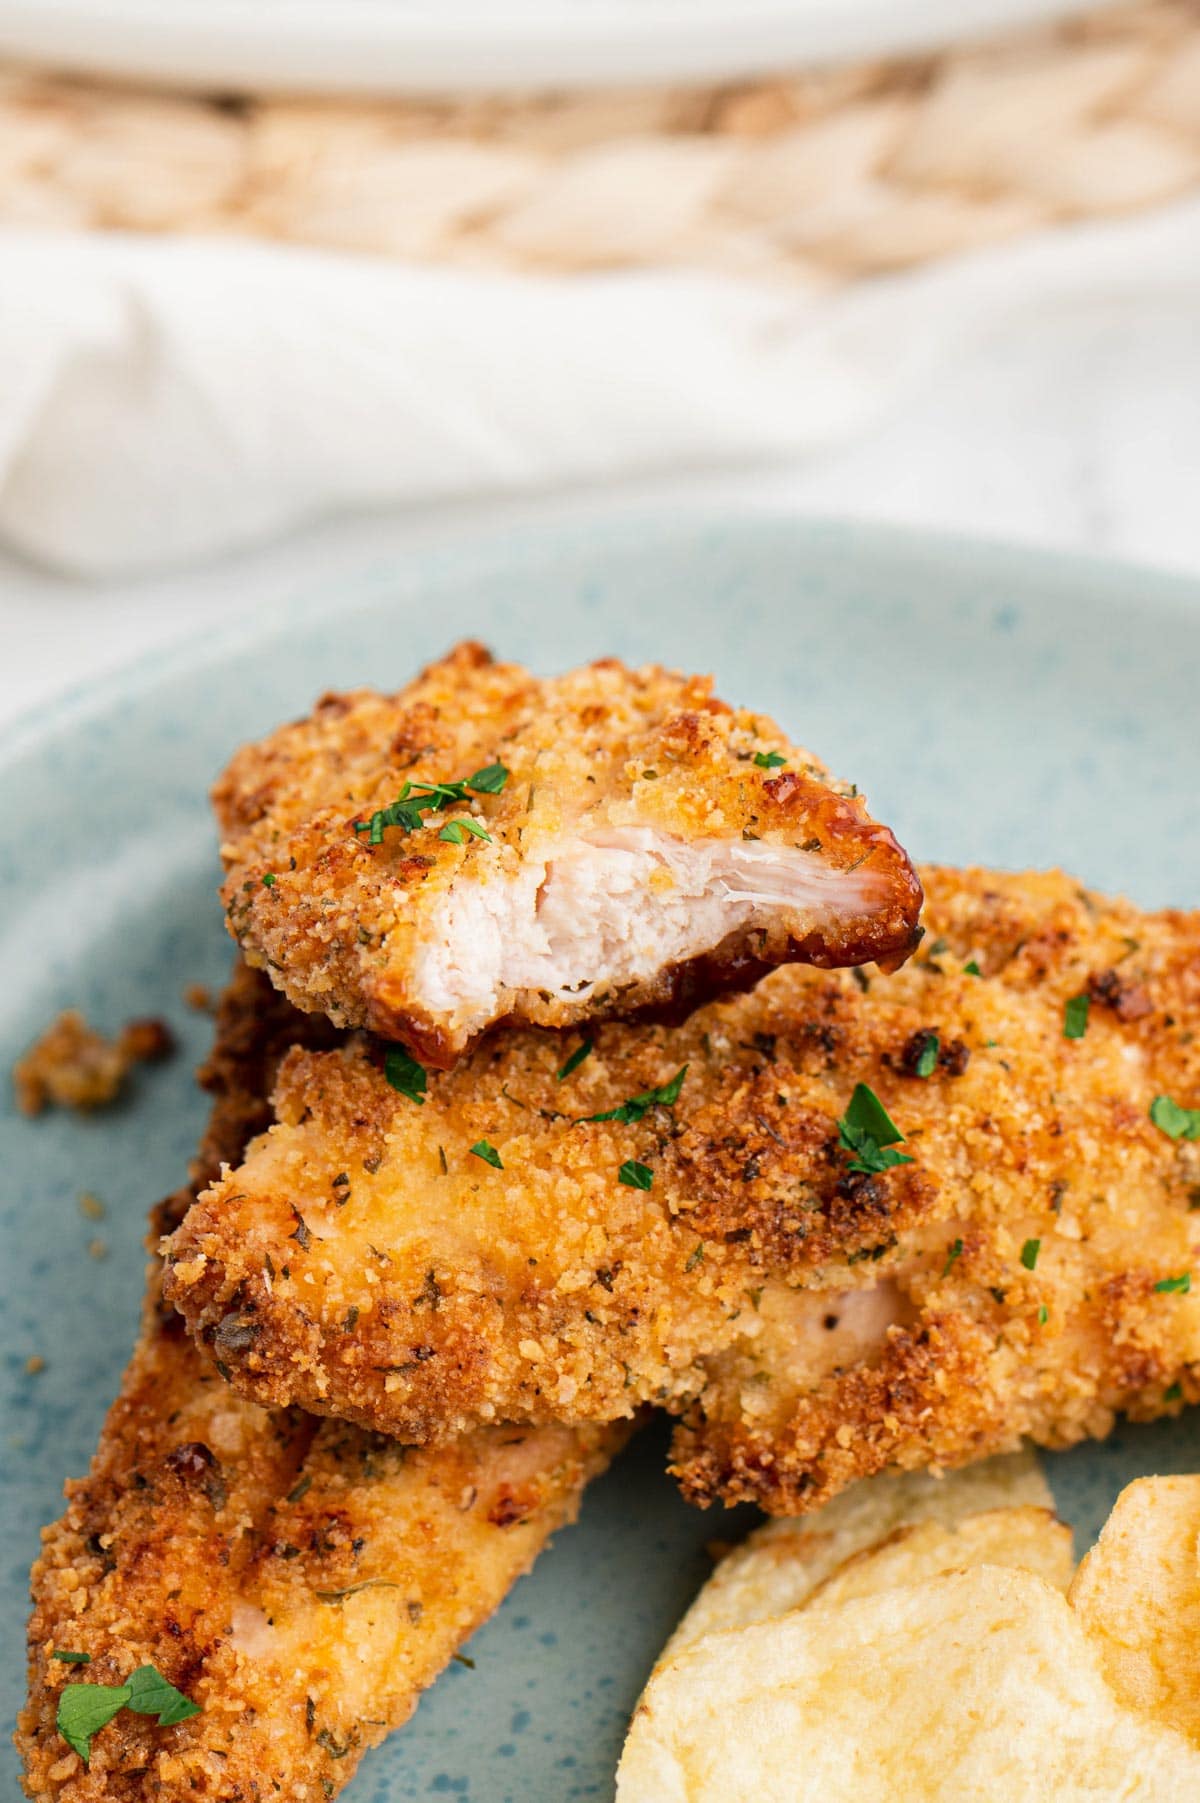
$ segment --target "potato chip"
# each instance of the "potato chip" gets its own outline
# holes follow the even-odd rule
[[[618,1776],[618,1803],[896,1803],[962,1803],[968,1799],[1013,1803],[1073,1803],[1117,1796],[1129,1803],[1192,1803],[1200,1793],[1200,1753],[1183,1736],[1126,1708],[1108,1687],[1084,1629],[1060,1593],[1032,1573],[982,1566],[817,1610],[798,1609],[779,1619],[708,1635],[657,1670],[634,1717]]]
[[[1070,1591],[1070,1601],[1095,1644],[1108,1681],[1122,1701],[1162,1721],[1173,1723],[1200,1744],[1200,1476],[1149,1477],[1130,1484],[1121,1494],[1098,1540],[1082,1562]]]
[[[929,1520],[902,1526],[874,1546],[852,1555],[814,1589],[802,1607],[806,1610],[828,1609],[850,1599],[921,1582],[944,1573],[984,1564],[1032,1571],[1062,1594],[1066,1594],[1074,1572],[1072,1533],[1050,1510],[1027,1506],[987,1510],[948,1526]]]
[[[1010,1505],[1053,1509],[1052,1494],[1031,1451],[989,1460],[940,1479],[923,1472],[885,1474],[854,1485],[812,1516],[771,1521],[722,1561],[677,1628],[662,1657],[667,1660],[707,1633],[778,1616],[799,1605],[850,1557],[880,1541],[900,1526],[927,1520],[949,1526],[973,1514]]]

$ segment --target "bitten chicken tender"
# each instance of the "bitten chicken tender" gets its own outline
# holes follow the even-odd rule
[[[160,1303],[157,1266],[152,1273],[141,1337],[87,1478],[69,1485],[65,1517],[47,1531],[33,1574],[29,1700],[17,1726],[27,1794],[38,1803],[144,1803],[148,1799],[206,1799],[213,1803],[327,1803],[351,1777],[363,1752],[409,1716],[422,1690],[528,1566],[554,1530],[574,1516],[583,1487],[616,1447],[611,1429],[489,1428],[435,1450],[418,1450],[293,1411],[267,1413],[233,1392],[183,1333],[179,1318]],[[333,1041],[325,1021],[297,1016],[262,979],[242,970],[225,1000],[207,1080],[218,1098],[195,1178],[207,1181],[265,1122],[268,1078],[283,1047],[299,1038]],[[61,1688],[75,1682],[119,1684],[151,1662],[203,1710],[172,1728],[125,1710],[94,1736],[87,1767],[55,1728]],[[166,1204],[159,1225],[169,1226],[191,1196]],[[64,1652],[91,1654],[86,1667],[56,1660]]]
[[[195,1206],[169,1246],[168,1293],[238,1387],[268,1404],[296,1403],[425,1442],[494,1420],[609,1420],[654,1401],[679,1414],[674,1467],[690,1500],[755,1500],[774,1513],[801,1512],[878,1469],[960,1464],[1014,1447],[1023,1434],[1052,1447],[1107,1433],[1118,1409],[1144,1419],[1200,1399],[1200,1114],[1200,981],[1200,914],[1149,913],[1087,893],[1065,876],[929,871],[928,948],[897,975],[780,970],[747,997],[708,1006],[681,1028],[603,1025],[582,1063],[567,1055],[588,1042],[529,1030],[493,1037],[419,1100],[390,1086],[396,1055],[363,1039],[333,1053],[292,1052],[278,1074],[275,1126]],[[861,1083],[883,1103],[904,1143],[862,1127]]]
[[[402,1042],[432,1067],[447,1068],[484,1029],[503,1019],[561,1028],[597,1016],[683,1013],[710,994],[746,987],[774,966],[796,960],[826,967],[901,961],[914,948],[921,895],[912,867],[890,832],[872,821],[855,789],[833,785],[825,769],[766,718],[715,699],[709,680],[609,660],[547,680],[466,643],[393,696],[365,690],[323,698],[310,717],[240,751],[213,791],[228,874],[223,893],[229,927],[251,963],[264,969],[297,1006]]]

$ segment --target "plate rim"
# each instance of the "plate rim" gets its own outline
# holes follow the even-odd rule
[[[728,81],[814,64],[934,50],[950,43],[1052,23],[1094,8],[1095,0],[911,0],[899,7],[891,0],[731,0],[697,13],[666,0],[609,0],[603,11],[526,0],[497,26],[497,10],[477,0],[447,28],[434,13],[385,8],[376,0],[343,0],[331,29],[331,8],[263,6],[262,0],[178,0],[165,11],[152,0],[109,0],[100,19],[89,0],[0,0],[0,53],[31,63],[199,90],[214,86],[250,87],[266,92],[395,94],[528,89],[550,85],[586,90],[614,82]]]
[[[490,561],[553,560],[557,548],[602,534],[637,543],[651,555],[665,544],[678,548],[713,532],[732,538],[774,534],[793,537],[797,542],[842,539],[850,548],[866,543],[876,555],[891,548],[908,559],[925,554],[942,563],[977,556],[991,567],[1010,570],[1016,581],[1042,573],[1064,589],[1094,583],[1096,607],[1122,605],[1126,588],[1136,585],[1144,612],[1179,615],[1200,631],[1200,575],[1161,569],[1128,559],[1019,543],[1003,538],[832,516],[800,514],[782,505],[743,507],[696,502],[684,507],[620,504],[546,518],[455,529],[433,528],[389,555],[396,588],[420,579],[421,566],[436,562],[439,582],[466,575]],[[48,747],[65,732],[187,670],[222,661],[234,652],[251,652],[288,626],[303,627],[329,610],[328,576],[304,583],[215,625],[194,627],[168,643],[131,655],[97,676],[73,683],[49,700],[23,708],[0,726],[0,774]],[[371,606],[371,595],[350,602],[350,614]],[[378,572],[381,560],[377,550],[362,567]],[[227,565],[212,565],[214,580]]]

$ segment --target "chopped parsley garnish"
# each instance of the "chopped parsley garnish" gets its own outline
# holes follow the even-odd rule
[[[1182,1386],[1180,1382],[1175,1382],[1166,1389],[1163,1394],[1163,1402],[1170,1403],[1182,1400]]]
[[[918,1078],[927,1079],[932,1075],[937,1066],[939,1054],[939,1039],[937,1034],[930,1033],[921,1048],[914,1067],[915,1074]]]
[[[775,769],[784,766],[787,762],[786,757],[776,751],[768,752],[755,752],[753,761],[757,767],[765,769]]]
[[[387,1050],[384,1063],[385,1078],[391,1087],[418,1105],[423,1105],[426,1097],[428,1079],[426,1069],[401,1047],[393,1046]]]
[[[653,1176],[651,1169],[644,1164],[633,1160],[628,1160],[621,1165],[618,1174],[618,1180],[620,1184],[643,1191],[648,1191],[652,1188]]]
[[[699,1241],[685,1263],[685,1272],[690,1272],[703,1261],[705,1254],[705,1242]]]
[[[499,1153],[486,1139],[480,1139],[470,1149],[470,1154],[477,1157],[490,1166],[498,1170],[504,1169]]]
[[[556,1080],[560,1083],[567,1079],[586,1059],[594,1049],[594,1041],[588,1037],[574,1051],[556,1073]]]
[[[156,1716],[160,1726],[171,1726],[201,1713],[200,1706],[185,1696],[150,1664],[136,1669],[125,1685],[112,1686],[84,1683],[68,1684],[60,1694],[57,1713],[57,1726],[60,1733],[85,1764],[89,1763],[92,1737],[114,1719],[121,1709],[127,1707],[137,1714]]]
[[[1063,1036],[1068,1039],[1081,1039],[1087,1031],[1090,1005],[1088,993],[1080,993],[1067,1000],[1064,1010]]]
[[[136,1714],[156,1716],[160,1726],[173,1726],[202,1712],[200,1706],[189,1699],[156,1670],[153,1665],[147,1664],[136,1669],[127,1682],[132,1694],[128,1705]]]
[[[277,879],[274,873],[265,873],[262,878],[262,886],[270,888],[275,886]]]
[[[439,839],[450,843],[463,844],[469,835],[491,844],[491,836],[479,823],[467,815],[448,822],[439,833]]]
[[[1040,1238],[1030,1238],[1024,1242],[1020,1256],[1020,1262],[1025,1269],[1033,1271],[1037,1265],[1041,1242]]]
[[[1172,1140],[1200,1141],[1200,1109],[1191,1109],[1181,1106],[1165,1095],[1159,1095],[1152,1101],[1149,1111],[1150,1120]]]
[[[685,1063],[669,1082],[643,1092],[630,1098],[615,1108],[579,1118],[580,1122],[600,1122],[613,1120],[626,1124],[637,1124],[651,1108],[656,1106],[673,1107],[678,1098],[689,1067]]]
[[[423,816],[427,813],[441,813],[451,806],[468,801],[470,793],[496,795],[503,790],[509,773],[502,764],[496,763],[482,768],[465,780],[433,784],[405,782],[397,799],[386,807],[375,811],[368,820],[356,820],[353,824],[355,833],[367,832],[370,846],[380,845],[386,828],[396,826],[407,834],[417,831],[424,823]],[[489,837],[484,832],[475,836]]]
[[[372,1577],[339,1589],[329,1590],[316,1590],[312,1593],[321,1601],[332,1604],[339,1604],[345,1599],[365,1590],[376,1588],[400,1588],[399,1584],[395,1581],[380,1577]]]
[[[963,973],[976,977],[981,977],[982,973],[980,967],[975,959],[970,959],[963,967]]]
[[[68,1664],[85,1665],[91,1663],[91,1654],[84,1652],[66,1651],[56,1650],[51,1656],[54,1660]]]
[[[1191,1286],[1191,1273],[1188,1271],[1176,1276],[1162,1279],[1155,1283],[1154,1287],[1155,1293],[1171,1293],[1186,1294],[1190,1292]]]
[[[466,787],[477,793],[488,794],[498,794],[503,790],[507,781],[509,772],[503,764],[497,762],[478,770],[467,781]]]
[[[838,1124],[839,1146],[853,1154],[847,1170],[870,1175],[877,1174],[899,1165],[913,1162],[912,1158],[891,1148],[904,1141],[904,1136],[896,1126],[874,1092],[866,1084],[858,1083],[844,1114]]]
[[[1048,1321],[1048,1317],[1049,1313],[1047,1305],[1043,1304],[1038,1307],[1037,1318],[1040,1325],[1044,1326]]]
[[[57,1730],[87,1766],[90,1759],[90,1745],[92,1736],[107,1725],[129,1703],[132,1693],[129,1686],[106,1686],[80,1683],[65,1686],[60,1695],[56,1720]]]
[[[963,1252],[963,1241],[961,1237],[955,1239],[950,1248],[942,1273],[943,1278],[949,1275],[951,1268]]]

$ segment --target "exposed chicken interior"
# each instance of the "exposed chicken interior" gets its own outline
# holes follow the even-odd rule
[[[866,862],[853,871],[838,870],[813,850],[762,841],[703,839],[689,842],[649,827],[596,830],[550,850],[544,860],[526,860],[513,878],[461,880],[452,887],[414,964],[413,997],[423,1009],[452,1017],[457,1031],[475,1032],[527,992],[575,1002],[650,980],[665,967],[687,963],[736,939],[767,944],[827,933],[832,923],[860,916],[885,895],[889,877]]]

